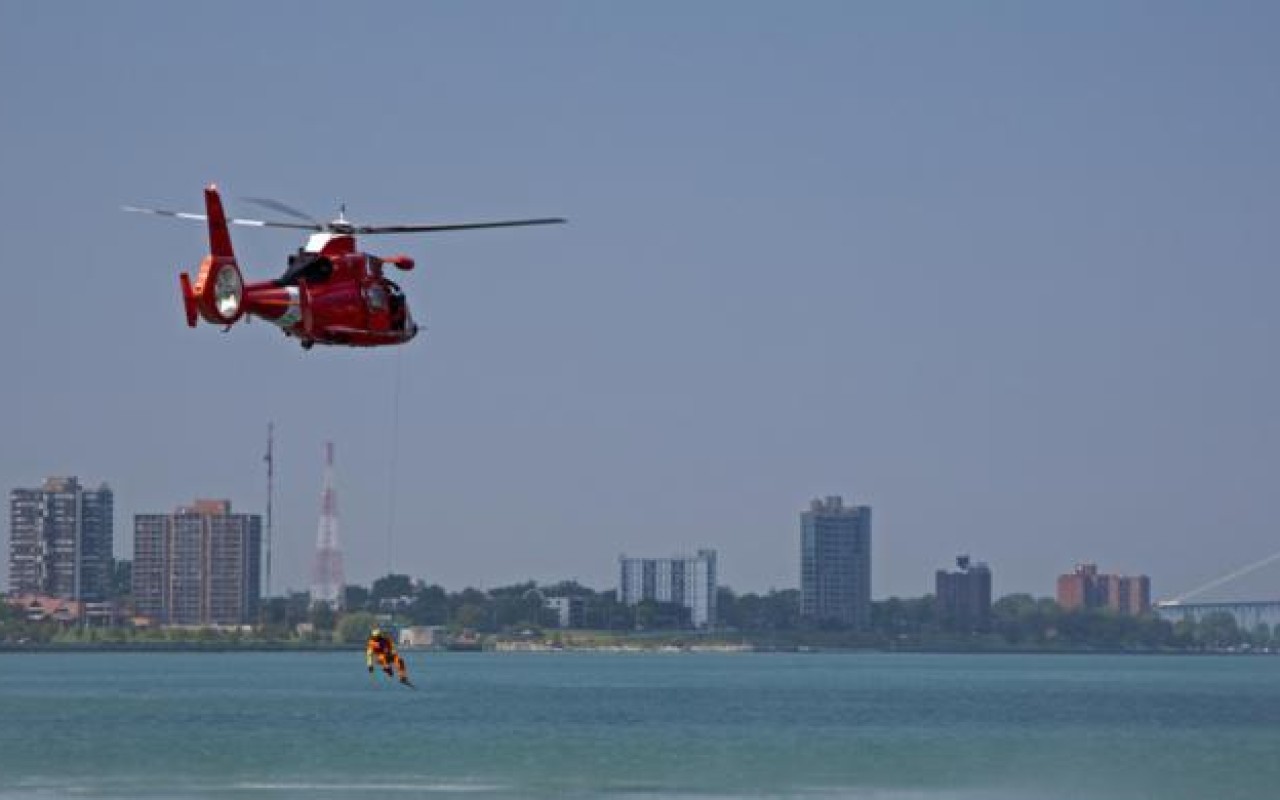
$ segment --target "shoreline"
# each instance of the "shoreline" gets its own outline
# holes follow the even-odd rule
[[[519,642],[499,642],[495,646],[482,649],[401,648],[401,652],[438,655],[468,653],[518,654],[523,653],[556,654],[582,654],[586,653],[694,655],[701,654],[778,654],[877,655],[900,654],[933,655],[1065,655],[1079,656],[1100,655],[1157,656],[1278,656],[1280,652],[1263,650],[1223,649],[1217,650],[1030,647],[1026,648],[896,647],[864,647],[808,646],[782,647],[763,645],[711,645],[691,646],[622,644],[602,646],[553,647]],[[0,643],[0,654],[151,652],[225,653],[232,652],[360,652],[363,646],[356,644],[293,642],[144,642],[122,643],[95,642],[24,643]]]

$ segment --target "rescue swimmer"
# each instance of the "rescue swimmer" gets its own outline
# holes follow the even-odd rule
[[[398,675],[399,682],[411,688],[415,688],[408,678],[405,661],[397,651],[393,639],[379,628],[374,628],[369,635],[366,645],[366,663],[368,671],[372,676],[375,670],[375,660],[378,666],[389,678]]]

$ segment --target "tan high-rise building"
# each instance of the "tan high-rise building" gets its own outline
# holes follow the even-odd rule
[[[173,514],[141,514],[135,516],[132,586],[137,612],[161,625],[243,625],[255,621],[260,595],[261,516],[232,513],[230,500],[196,500],[191,506],[179,507]]]

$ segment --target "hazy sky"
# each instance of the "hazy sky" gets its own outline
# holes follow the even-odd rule
[[[277,429],[276,589],[306,587],[319,510],[323,441],[334,439],[348,581],[366,583],[391,567],[451,588],[573,577],[602,589],[615,585],[617,557],[717,548],[723,582],[743,591],[798,585],[799,515],[813,496],[833,494],[874,506],[874,595],[920,595],[959,551],[992,563],[997,592],[1053,593],[1053,576],[1086,559],[1107,570],[1150,573],[1158,597],[1179,592],[1279,549],[1280,301],[1280,5],[1262,2],[910,3],[30,3],[2,0],[0,17],[0,238],[7,291],[0,321],[0,488],[38,485],[46,475],[70,473],[116,489],[117,553],[131,555],[133,513],[166,511],[195,497],[229,497],[240,511],[265,509],[265,427]],[[258,215],[233,197],[269,195],[328,217],[344,201],[352,218],[375,223],[566,215],[568,227],[363,240],[374,252],[410,252],[421,268],[401,281],[426,334],[390,351],[303,350],[268,324],[187,330],[175,273],[196,266],[208,246],[202,226],[120,213],[124,203],[200,209],[202,185],[219,182],[234,213]],[[292,232],[235,229],[234,242],[249,277],[274,276],[301,239]],[[1280,596],[1278,566],[1235,590],[1251,596]],[[391,424],[398,370],[400,426]]]

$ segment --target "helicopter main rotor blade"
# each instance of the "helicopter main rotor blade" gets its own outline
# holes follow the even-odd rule
[[[316,226],[323,225],[318,220],[306,213],[277,200],[271,198],[249,197],[240,197],[241,200],[308,222]]]
[[[306,224],[239,218],[230,218],[226,221],[231,224],[254,227],[269,227],[318,231],[323,230],[323,226],[316,224]],[[131,212],[144,213],[195,221],[207,221],[207,215],[187,212],[129,206],[121,206],[122,210]]]
[[[470,223],[415,225],[373,226],[365,226],[357,225],[353,226],[353,232],[360,234],[428,233],[434,232],[524,226],[558,224],[562,224],[568,221],[563,218],[537,218],[531,219]]]

